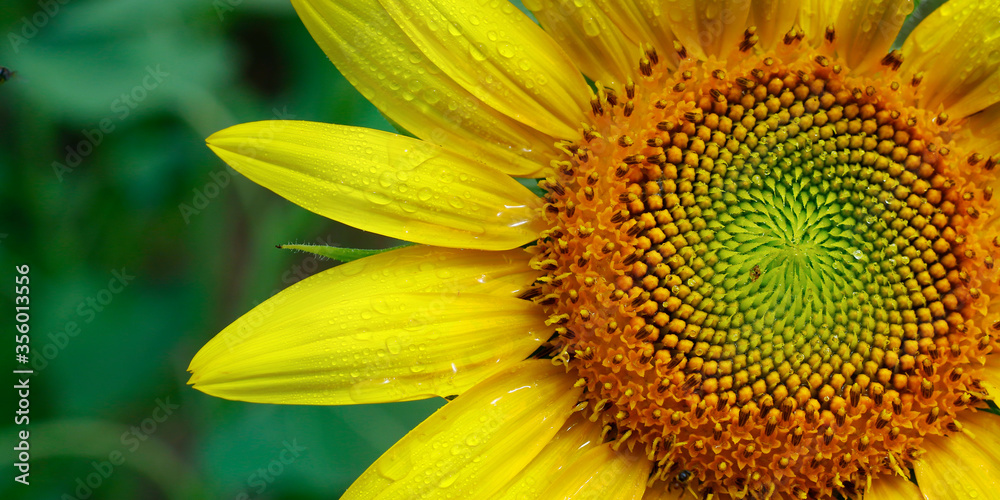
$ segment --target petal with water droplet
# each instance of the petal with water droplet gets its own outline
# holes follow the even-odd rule
[[[834,43],[834,47],[840,58],[844,59],[851,70],[859,72],[877,72],[883,70],[881,61],[888,53],[890,48],[907,16],[913,9],[913,0],[845,0],[834,25],[836,37]]]
[[[572,378],[546,360],[530,360],[484,381],[442,408],[404,437],[364,473],[343,496],[341,500],[418,498],[433,499],[489,499],[531,461],[563,426],[583,389],[572,387]]]
[[[507,2],[481,3],[470,9],[468,2],[452,0],[411,0],[406,2],[381,1],[382,6],[424,55],[454,81],[495,110],[554,137],[573,138],[587,107],[588,89],[575,64],[551,38],[520,11]],[[521,58],[530,60],[532,69],[524,72],[516,62]],[[432,30],[427,27],[428,22],[446,26],[448,30]],[[502,35],[491,39],[490,32]],[[471,22],[473,11],[478,23]]]
[[[394,134],[361,128],[300,121],[267,121],[237,125],[211,135],[207,141],[210,148],[235,169],[254,181],[309,210],[349,225],[399,239],[442,246],[495,250],[513,248],[536,239],[543,226],[536,211],[540,200],[521,184],[497,170],[433,144]],[[452,200],[462,199],[463,210],[454,210]],[[387,171],[406,175],[381,175]]]
[[[926,102],[923,107],[934,112],[941,104],[954,120],[970,115],[1000,101],[1000,38],[997,34],[997,27],[1000,23],[1000,11],[995,3],[975,0],[952,0],[938,8],[915,28],[902,47],[904,61],[899,71],[905,75],[923,71],[923,78],[920,85]]]
[[[924,498],[919,488],[907,479],[899,476],[883,475],[872,480],[872,485],[871,489],[864,497],[881,500],[920,500]]]
[[[1000,489],[1000,416],[980,410],[974,414],[961,413],[960,422],[975,437],[959,432],[946,437],[928,436],[923,443],[924,453],[914,464],[917,482],[925,498],[939,500],[964,500],[974,498],[983,500],[994,497]]]
[[[696,58],[704,60],[713,55],[723,59],[732,52],[738,50],[738,45],[745,30],[751,1],[735,2],[728,0],[672,0],[666,8],[671,10],[671,27],[681,44],[685,46],[689,54]]]
[[[592,79],[606,85],[618,86],[624,84],[628,76],[637,79],[639,58],[639,43],[645,43],[652,40],[636,41],[629,39],[621,28],[609,18],[609,12],[597,1],[538,0],[526,4],[541,24],[571,56],[584,73]],[[628,7],[615,5],[621,11]]]
[[[962,132],[970,136],[969,148],[973,151],[978,152],[988,158],[1000,153],[1000,136],[997,132],[1000,128],[1000,103],[996,103],[969,118],[967,123]],[[992,183],[997,184],[996,179]]]
[[[551,485],[538,497],[550,500],[570,500],[587,498],[613,500],[641,500],[646,489],[646,484],[654,462],[636,452],[629,452],[625,447],[616,452],[609,443],[593,448],[580,456],[557,476],[551,479]]]
[[[804,32],[807,39],[814,47],[820,47],[824,42],[824,38],[827,27],[833,24],[837,19],[844,0],[804,0],[799,3],[798,23]]]
[[[794,25],[799,12],[799,8],[802,2],[798,0],[754,0],[751,4],[750,16],[746,24],[756,26],[759,39],[759,44],[762,48],[771,49],[775,47],[784,36]]]
[[[376,2],[339,2],[294,0],[293,4],[310,33],[334,64],[358,90],[393,122],[424,140],[450,148],[466,156],[479,159],[508,174],[524,176],[543,176],[551,158],[559,153],[553,146],[556,139],[496,110],[471,93],[429,59]]]
[[[496,496],[496,500],[514,500],[544,498],[541,494],[558,474],[574,464],[575,460],[588,451],[601,444],[601,425],[586,418],[583,412],[576,412],[568,419],[560,431],[531,462],[514,477]]]
[[[549,336],[541,309],[530,302],[513,297],[534,279],[524,251],[488,252],[410,246],[345,264],[301,281],[254,308],[207,343],[191,362],[192,382],[198,390],[224,398],[256,402],[294,404],[348,404],[399,401],[460,394],[478,382],[521,361]]]

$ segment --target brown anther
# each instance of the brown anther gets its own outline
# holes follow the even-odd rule
[[[824,37],[827,42],[832,43],[835,39],[835,28],[833,24],[830,25],[825,28],[825,33]]]
[[[701,121],[703,117],[703,113],[699,109],[694,111],[689,111],[684,113],[684,117],[687,121],[691,122],[696,123]]]
[[[685,47],[676,40],[673,43],[674,50],[678,55],[679,59],[683,60],[687,58],[687,52]]]
[[[643,75],[648,77],[652,75],[652,67],[651,62],[648,58],[644,57],[640,60],[640,71]]]
[[[883,409],[879,415],[876,422],[876,428],[882,429],[891,421],[892,413],[889,409]]]
[[[937,419],[940,413],[940,409],[936,406],[929,412],[925,421],[929,425],[934,423]]]
[[[744,89],[750,90],[756,87],[757,83],[744,77],[738,77],[736,80],[737,85],[738,85]]]
[[[751,35],[743,40],[739,45],[739,50],[742,52],[747,52],[751,49],[758,43],[759,39],[758,35]]]
[[[658,64],[659,58],[655,48],[651,46],[647,46],[645,53],[646,56],[651,62],[654,65]]]
[[[891,67],[893,71],[898,70],[901,65],[903,61],[902,53],[898,50],[893,50],[881,60],[881,65]]]
[[[600,116],[604,113],[603,107],[599,99],[595,98],[591,100],[591,107],[594,114]]]
[[[626,156],[623,160],[627,165],[633,165],[641,163],[645,161],[646,157],[641,154],[635,154],[633,155]]]
[[[613,89],[609,88],[603,88],[606,95],[605,98],[606,100],[612,107],[617,105],[618,101],[617,94]]]

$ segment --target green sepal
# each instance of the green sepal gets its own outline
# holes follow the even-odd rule
[[[345,263],[391,250],[402,248],[412,245],[408,243],[403,245],[382,249],[363,249],[336,247],[332,246],[308,244],[295,244],[275,245],[280,249],[287,249],[301,251],[310,253],[335,260]]]

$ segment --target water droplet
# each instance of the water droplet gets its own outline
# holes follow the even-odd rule
[[[423,99],[429,104],[433,105],[439,102],[441,98],[440,92],[436,89],[426,89],[423,93]]]
[[[380,185],[384,188],[389,188],[393,183],[393,173],[390,171],[384,171],[379,177],[379,181]]]
[[[390,337],[385,340],[387,349],[390,354],[396,355],[401,352],[401,343],[397,337]]]
[[[365,192],[364,197],[370,202],[377,205],[386,205],[392,202],[393,200],[390,196],[378,191],[372,191],[368,192]]]
[[[480,49],[474,44],[469,45],[470,56],[477,61],[482,61],[486,60],[486,57]]]
[[[453,474],[444,478],[442,478],[438,483],[439,488],[447,488],[454,484],[457,479],[458,475],[457,474]]]
[[[512,58],[515,54],[513,46],[509,43],[505,42],[501,42],[497,44],[497,50],[500,55],[507,58]]]
[[[375,467],[378,473],[391,481],[398,481],[406,477],[407,473],[412,470],[413,466],[412,459],[408,450],[397,447],[394,447],[388,451],[375,463]]]

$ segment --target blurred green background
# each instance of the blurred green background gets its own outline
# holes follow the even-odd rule
[[[444,401],[349,407],[274,406],[224,401],[187,388],[186,366],[196,351],[226,324],[290,284],[336,263],[273,248],[275,244],[295,242],[382,249],[398,243],[334,223],[305,211],[234,173],[204,147],[204,138],[223,127],[249,121],[287,117],[392,130],[382,116],[343,79],[312,40],[286,0],[175,0],[167,3],[136,0],[6,0],[0,10],[0,64],[18,73],[0,88],[0,272],[4,310],[0,317],[4,329],[0,440],[5,473],[0,484],[3,499],[299,499],[336,498],[379,455]],[[36,372],[30,382],[31,486],[14,483],[15,411],[13,313],[14,266],[31,265],[32,363]],[[918,11],[924,14],[936,6],[927,1]]]
[[[305,211],[236,174],[204,147],[205,136],[244,121],[291,118],[391,129],[379,113],[344,80],[313,41],[286,0],[232,0],[5,2],[0,10],[0,64],[17,72],[0,90],[0,274],[4,332],[0,448],[4,467],[0,499],[90,498],[95,499],[178,499],[201,498],[291,499],[336,498],[379,455],[444,401],[350,407],[275,406],[224,401],[188,388],[187,363],[199,348],[232,320],[291,283],[337,263],[274,248],[276,244],[298,242],[382,249],[397,242],[349,228]],[[36,372],[30,383],[31,485],[14,483],[14,409],[13,266],[31,265],[32,347]],[[298,453],[281,452],[292,444]]]

